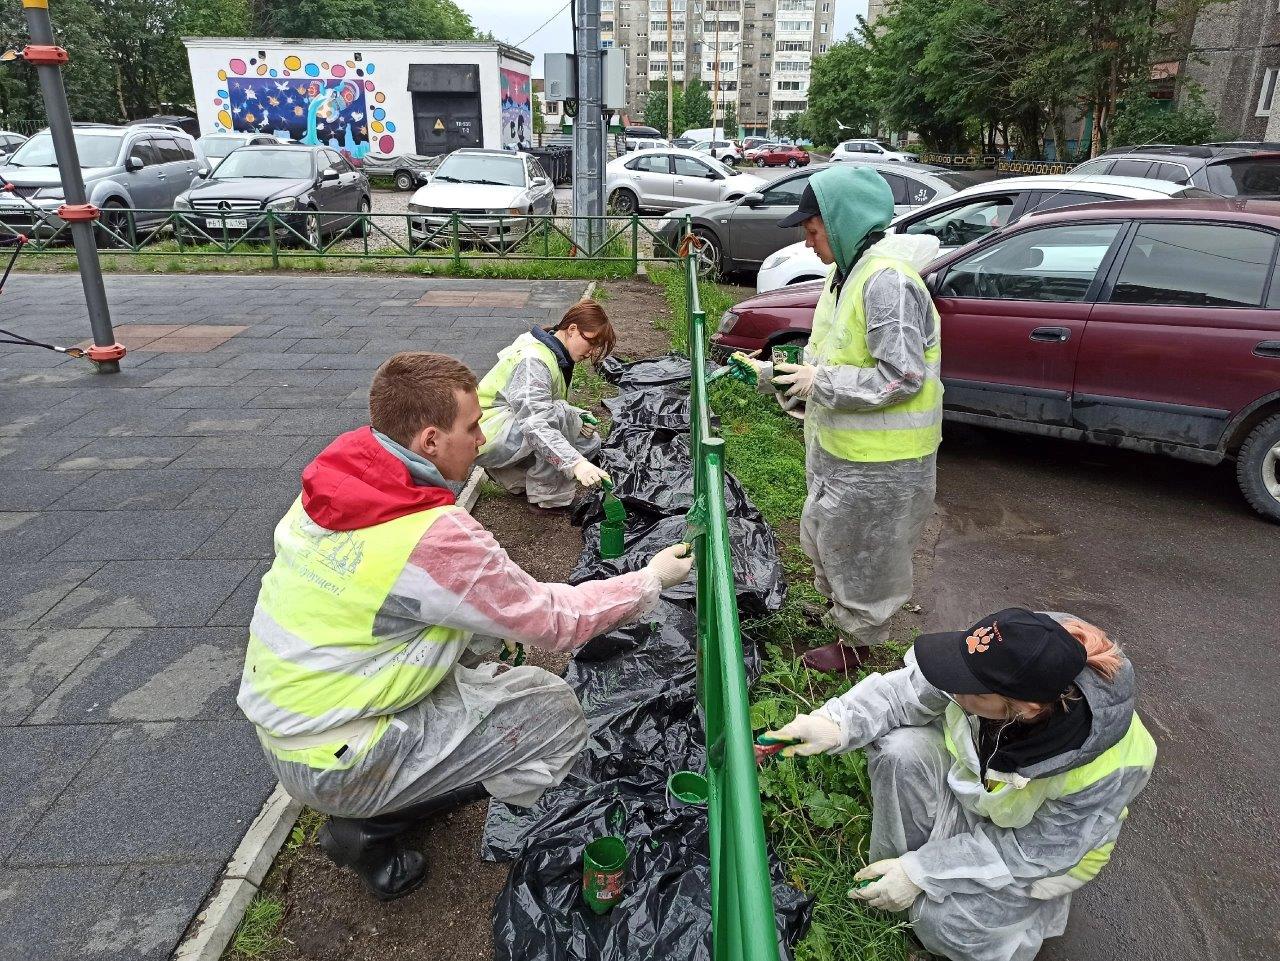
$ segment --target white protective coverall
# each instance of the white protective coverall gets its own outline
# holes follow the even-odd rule
[[[512,493],[524,493],[531,504],[549,508],[569,505],[577,489],[572,470],[584,458],[592,460],[601,448],[598,435],[582,437],[582,411],[568,403],[566,378],[556,368],[547,341],[553,336],[541,331],[523,334],[499,355],[499,362],[481,382],[480,396],[487,413],[483,424],[488,440],[477,461],[495,481]]]
[[[904,668],[885,674],[872,674],[815,712],[838,723],[843,741],[831,754],[866,748],[872,791],[873,817],[869,862],[899,857],[910,880],[924,890],[908,910],[915,934],[927,950],[956,961],[1033,961],[1044,940],[1065,930],[1072,891],[1087,882],[1069,874],[1084,860],[1096,874],[1110,853],[1132,801],[1149,780],[1155,748],[1135,715],[1135,674],[1127,658],[1118,676],[1109,683],[1086,667],[1075,681],[1091,712],[1091,729],[1082,746],[1014,772],[987,770],[985,782],[980,778],[975,719],[963,714],[949,696],[926,681],[909,650]],[[956,754],[949,752],[944,731],[951,732]],[[1070,615],[1050,614],[1061,622]]]

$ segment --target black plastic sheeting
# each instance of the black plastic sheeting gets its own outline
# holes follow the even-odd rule
[[[710,875],[706,808],[667,806],[666,779],[674,771],[705,769],[704,733],[697,700],[696,617],[690,606],[693,581],[670,590],[644,621],[593,639],[577,651],[564,676],[580,699],[589,727],[589,741],[566,780],[527,809],[491,802],[482,850],[485,859],[513,861],[509,878],[494,907],[494,940],[496,961],[650,961],[655,958],[711,961]],[[570,580],[576,583],[641,568],[656,551],[685,538],[685,514],[692,500],[692,471],[687,434],[689,361],[672,356],[626,366],[606,361],[605,375],[624,392],[608,404],[615,421],[600,457],[628,511],[624,555],[606,562],[598,556],[600,495],[580,499],[574,506],[574,521],[584,525],[584,550]],[[749,614],[779,608],[786,594],[775,537],[735,478],[727,477],[726,494],[739,607]],[[597,916],[581,901],[582,853],[588,841],[610,833],[626,839],[630,853],[622,899],[607,915]],[[810,901],[785,883],[779,864],[770,858],[781,957],[785,958],[808,925]],[[744,639],[748,678],[759,672],[754,644]]]

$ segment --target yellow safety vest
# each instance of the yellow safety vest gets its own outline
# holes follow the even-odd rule
[[[481,428],[486,439],[482,454],[504,437],[512,420],[513,413],[509,405],[496,403],[498,394],[505,389],[516,367],[525,359],[534,358],[543,362],[550,371],[554,399],[567,400],[567,385],[554,352],[530,333],[524,333],[514,343],[499,353],[498,362],[481,380],[478,387],[478,399],[482,409]]]
[[[1125,768],[1136,767],[1151,772],[1156,759],[1157,747],[1135,711],[1132,716],[1128,730],[1121,740],[1090,762],[1058,774],[1029,780],[1022,785],[998,781],[991,787],[981,781],[978,773],[956,746],[963,741],[974,741],[968,715],[953,702],[945,711],[945,746],[955,762],[949,780],[965,807],[1002,828],[1018,828],[1028,824],[1043,803],[1082,791],[1104,778]],[[1032,892],[1037,897],[1056,897],[1076,889],[1093,879],[1109,861],[1114,845],[1114,839],[1089,852],[1065,874],[1037,881]],[[1121,821],[1128,816],[1127,807],[1121,815]]]
[[[941,373],[940,319],[931,302],[930,309],[934,322],[934,336],[925,346],[925,379],[919,391],[910,398],[883,408],[839,412],[810,400],[806,415],[806,433],[815,437],[825,451],[840,459],[858,462],[880,462],[922,458],[935,452],[940,444],[943,409]],[[812,332],[805,358],[810,365],[847,365],[872,369],[877,365],[867,346],[867,328],[863,292],[870,278],[881,269],[893,268],[925,287],[917,271],[904,261],[889,257],[865,256],[858,262],[838,297],[834,289],[835,269],[833,264],[814,314]]]
[[[327,531],[310,522],[298,498],[275,529],[276,559],[264,578],[253,617],[238,704],[265,737],[262,742],[275,756],[324,769],[350,766],[357,757],[335,758],[333,751],[344,742],[284,752],[271,744],[270,739],[320,734],[358,719],[376,718],[377,723],[359,754],[366,753],[386,729],[389,716],[414,704],[427,695],[452,668],[471,638],[471,632],[429,625],[410,638],[376,630],[377,621],[416,544],[435,521],[454,506],[435,507],[356,531]]]

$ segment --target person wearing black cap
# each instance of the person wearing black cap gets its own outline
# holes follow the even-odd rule
[[[1101,629],[1076,617],[1013,608],[985,617],[968,630],[919,636],[900,670],[867,676],[848,692],[769,734],[797,742],[783,752],[791,757],[866,749],[873,803],[870,864],[853,878],[872,883],[850,889],[849,896],[886,911],[909,911],[914,933],[928,951],[959,961],[1032,961],[1044,941],[1064,931],[1072,892],[1091,880],[1106,865],[1133,800],[1148,782],[1156,757],[1156,746],[1136,712],[1133,665]]]
[[[815,586],[831,603],[831,615],[841,635],[836,642],[806,653],[803,661],[814,670],[853,673],[873,647],[889,640],[889,619],[912,595],[912,554],[934,503],[937,449],[941,440],[942,404],[940,321],[919,271],[938,255],[937,238],[918,235],[884,235],[893,214],[893,191],[874,169],[837,164],[810,177],[797,210],[779,223],[783,227],[803,226],[807,243],[830,269],[813,317],[812,333],[801,364],[771,364],[753,360],[763,390],[770,384],[785,388],[789,397],[805,399],[806,470],[809,492],[801,517],[800,543],[815,568]]]

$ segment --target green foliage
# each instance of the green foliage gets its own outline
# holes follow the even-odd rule
[[[1159,102],[1151,99],[1139,84],[1128,92],[1112,123],[1109,133],[1111,145],[1134,145],[1150,143],[1179,144],[1200,144],[1219,139],[1217,119],[1205,104],[1198,88],[1189,90],[1182,105],[1172,109],[1164,109]]]
[[[272,3],[255,3],[252,29],[255,35],[282,37],[311,37],[324,39],[393,40],[466,40],[476,38],[475,30],[468,15],[452,0],[401,0],[395,3],[387,3],[380,0],[273,0]]]
[[[682,118],[681,131],[712,126],[712,103],[704,83],[696,77],[686,83],[683,91]]]
[[[723,129],[726,137],[733,140],[739,136],[739,124],[736,111],[736,104],[732,101],[727,101],[724,106]]]
[[[868,48],[853,38],[848,38],[831,45],[827,53],[814,57],[806,122],[809,135],[817,142],[834,144],[857,134],[874,120],[870,96],[870,57]],[[841,130],[840,124],[852,129]]]
[[[545,119],[541,97],[536,93],[532,95],[531,104],[533,133],[540,137],[545,133],[546,126]]]
[[[672,130],[667,130],[667,89],[665,81],[654,84],[646,100],[643,115],[643,123],[673,137],[685,131],[683,92],[679,86],[673,84]]]
[[[279,895],[258,893],[251,901],[237,930],[231,946],[232,956],[236,961],[263,958],[280,946],[282,942],[278,931],[285,915],[285,902]]]

